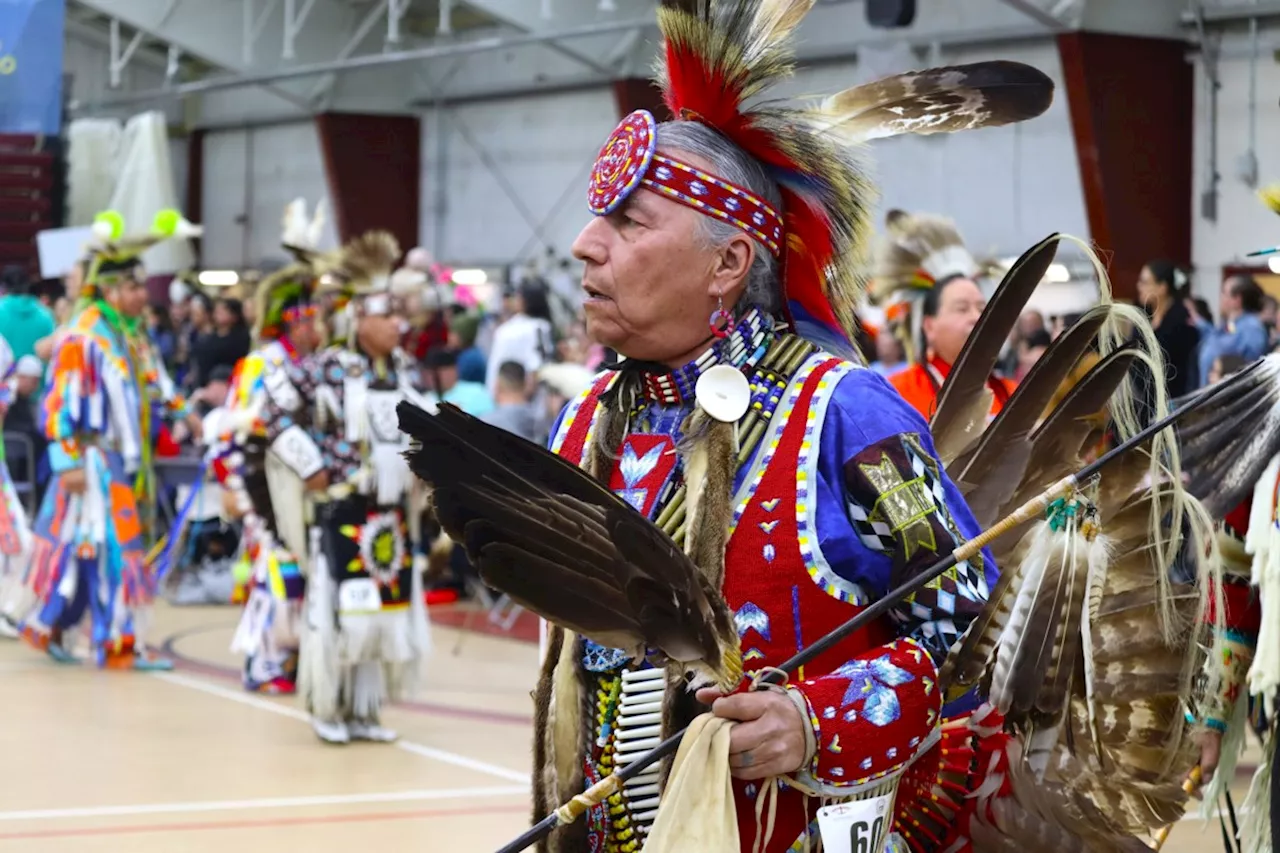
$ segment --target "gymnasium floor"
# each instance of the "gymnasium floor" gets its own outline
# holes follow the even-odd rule
[[[315,739],[295,699],[254,697],[240,690],[236,658],[226,651],[238,614],[230,607],[176,608],[159,606],[152,633],[179,661],[174,673],[138,674],[60,666],[9,640],[0,642],[0,851],[178,853],[278,851],[291,848],[320,853],[374,850],[383,853],[491,853],[529,825],[530,707],[537,660],[536,625],[527,617],[516,624],[512,636],[458,630],[465,614],[456,608],[432,608],[435,646],[428,687],[416,704],[390,709],[384,721],[402,734],[398,744],[327,746]],[[1177,827],[1165,851],[1187,853],[1220,849],[1219,828],[1188,819]],[[491,630],[481,615],[472,626]]]

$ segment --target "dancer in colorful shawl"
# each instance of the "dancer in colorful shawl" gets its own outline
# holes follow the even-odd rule
[[[298,199],[286,209],[283,245],[294,255],[296,261],[263,280],[257,290],[259,347],[237,365],[227,402],[231,433],[221,437],[215,448],[215,465],[230,505],[229,514],[243,519],[242,549],[250,568],[246,610],[232,642],[232,650],[245,656],[243,683],[248,691],[281,694],[295,693],[298,650],[298,625],[305,583],[297,555],[280,540],[267,471],[266,427],[262,418],[269,401],[288,403],[299,399],[288,372],[320,345],[319,309],[313,299],[316,282],[326,262],[313,251],[324,216],[319,207],[313,220],[307,219],[304,200]]]
[[[90,248],[80,306],[55,341],[48,386],[40,417],[49,444],[49,462],[54,479],[36,519],[30,585],[39,603],[21,628],[24,639],[60,662],[75,662],[67,634],[88,617],[90,652],[97,666],[124,669],[170,668],[170,662],[148,655],[144,646],[145,616],[155,595],[155,580],[145,563],[149,514],[155,498],[150,456],[159,419],[185,418],[191,432],[199,435],[200,419],[187,413],[138,322],[148,297],[139,255],[165,238],[197,236],[201,231],[172,210],[158,213],[150,235],[123,238],[123,221],[114,211],[98,215],[94,227],[98,243]]]
[[[34,603],[27,583],[32,539],[29,521],[12,481],[5,460],[0,456],[0,637],[13,639],[18,636],[18,625]],[[7,342],[0,337],[0,415],[7,411],[15,396],[15,372],[17,363]]]

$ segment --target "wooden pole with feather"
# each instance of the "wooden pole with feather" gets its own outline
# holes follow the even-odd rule
[[[505,482],[498,482],[497,463],[475,473],[467,484],[432,480],[452,464],[438,465],[441,458],[467,465],[475,449],[456,428],[441,429],[434,424],[438,417],[408,403],[399,404],[401,428],[421,444],[407,454],[414,472],[433,482],[440,521],[473,545],[485,536],[498,538],[469,551],[484,573],[486,558],[498,555],[509,561],[517,546],[501,540],[503,521],[487,512],[503,513],[494,494],[471,503],[466,497],[487,486],[508,499],[519,499],[524,489],[553,504],[543,504],[543,512],[568,512],[578,533],[587,538],[586,523],[593,514],[584,488],[600,490],[583,472],[543,448],[513,436],[490,434],[484,438],[505,445],[504,453],[524,475],[510,471]],[[887,613],[900,602],[960,562],[973,558],[985,547],[1043,513],[1055,501],[1069,495],[1112,463],[1182,418],[1250,380],[1255,368],[1250,368],[1194,398],[1081,469],[1055,483],[927,569],[884,595],[857,615],[780,665],[777,672],[790,673]],[[694,587],[686,601],[664,597],[668,612],[658,619],[656,602],[644,600],[644,612],[628,617],[626,600],[620,600],[588,625],[582,617],[566,627],[616,647],[655,646],[672,660],[690,661],[701,655],[710,669],[717,669],[724,651],[714,649],[720,631],[708,625],[698,638],[686,634],[697,629],[669,610],[678,608],[686,618],[698,611],[718,622],[718,612],[709,599],[718,592]],[[677,751],[682,731],[556,809],[499,852],[512,853],[526,849],[560,825],[571,823],[648,767]],[[513,588],[504,590],[544,618],[563,624],[565,599],[578,593],[558,582],[540,588],[527,576],[521,580],[507,577]],[[681,551],[628,504],[617,499],[608,526],[618,530],[624,517],[630,534],[649,528],[648,549],[668,562],[661,572],[671,578],[680,572]],[[607,567],[586,566],[579,560],[583,584],[591,583],[608,598]],[[550,568],[550,550],[568,545],[545,541],[556,526],[549,523],[539,531],[545,542],[534,547],[544,553],[527,555],[541,567]],[[626,559],[626,554],[593,538],[579,546],[606,560]],[[445,404],[440,414],[468,424],[471,437],[492,429]],[[552,491],[533,484],[538,479],[561,491],[562,504],[555,506]],[[639,579],[632,578],[620,597],[635,594]],[[764,682],[778,677],[772,670],[760,678]],[[645,619],[656,633],[646,636]]]

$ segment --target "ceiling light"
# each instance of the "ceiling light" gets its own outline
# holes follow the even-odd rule
[[[1059,263],[1053,263],[1048,267],[1045,278],[1045,281],[1052,283],[1064,283],[1070,281],[1071,277],[1070,273],[1066,265]]]
[[[231,270],[203,270],[198,275],[198,281],[201,285],[211,287],[225,287],[232,286],[238,283],[240,279],[238,272]]]
[[[452,282],[457,285],[476,286],[485,284],[488,280],[487,273],[482,269],[458,269],[453,271]]]

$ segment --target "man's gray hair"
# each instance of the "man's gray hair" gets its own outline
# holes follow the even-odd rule
[[[657,142],[659,148],[691,154],[710,162],[713,173],[722,180],[749,191],[767,202],[781,213],[782,209],[780,188],[769,178],[761,164],[715,130],[695,121],[671,121],[658,125]],[[746,279],[746,287],[737,307],[739,314],[752,306],[774,316],[782,310],[777,260],[765,244],[755,239],[754,259]],[[736,226],[709,215],[699,216],[703,235],[711,246],[720,247],[731,238],[744,232]]]

